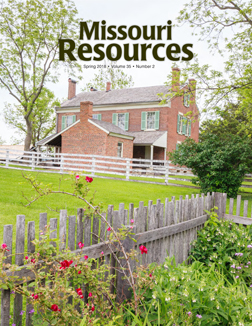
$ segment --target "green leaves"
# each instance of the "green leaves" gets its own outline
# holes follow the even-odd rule
[[[228,197],[232,197],[235,198],[243,180],[245,174],[250,172],[252,165],[252,154],[251,150],[252,142],[249,138],[231,134],[227,135],[225,141],[216,135],[208,134],[200,144],[191,139],[187,139],[180,145],[178,149],[170,153],[170,158],[174,164],[184,165],[192,169],[193,174],[197,175],[197,179],[193,179],[192,182],[199,185],[204,193],[211,192],[218,192],[227,193]]]

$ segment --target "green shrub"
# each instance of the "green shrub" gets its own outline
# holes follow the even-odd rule
[[[197,143],[188,137],[182,144],[180,144],[178,149],[170,153],[170,158],[174,164],[184,165],[192,169],[192,172],[198,177],[191,180],[193,183],[200,186],[202,191],[206,194],[208,192],[216,192],[227,193],[228,197],[232,197],[235,198],[244,178],[245,174],[251,172],[252,164],[251,140],[247,137],[241,137],[237,135],[227,135],[225,141],[215,135],[210,134],[201,142]]]

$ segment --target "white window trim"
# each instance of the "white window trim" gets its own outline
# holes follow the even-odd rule
[[[154,127],[155,125],[155,112],[157,111],[146,111],[146,122],[145,131],[156,131],[155,127],[154,129],[148,129],[147,126],[148,125],[147,120],[148,113],[154,113]]]
[[[118,142],[117,146],[117,150],[118,152],[118,145],[121,144],[121,156],[116,156],[122,158],[123,158],[123,142]],[[117,153],[117,154],[118,154],[119,153]]]
[[[181,116],[180,121],[180,130],[182,130],[178,132],[178,134],[188,137],[189,137],[189,125],[188,121],[191,121],[191,119],[190,119],[186,117],[185,117],[183,113],[179,112],[178,114]],[[182,131],[183,133],[183,118],[186,118],[187,120],[186,130],[186,134],[184,135],[183,135]]]

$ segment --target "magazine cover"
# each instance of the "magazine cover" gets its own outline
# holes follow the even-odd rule
[[[251,302],[251,255],[252,153],[251,129],[252,87],[251,50],[252,2],[242,0],[136,1],[24,0],[1,0],[0,5],[0,251],[1,326],[60,325],[82,326],[87,325],[252,325]]]

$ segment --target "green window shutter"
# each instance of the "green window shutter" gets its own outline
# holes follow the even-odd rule
[[[190,105],[190,94],[188,94],[188,108]]]
[[[188,136],[191,136],[191,120],[188,121],[189,125],[188,132]]]
[[[141,130],[145,130],[146,128],[146,112],[142,112],[141,115]]]
[[[73,115],[73,120],[72,121],[73,123],[76,122],[76,115]]]
[[[180,129],[180,121],[181,117],[178,113],[177,124],[177,133],[179,133]]]
[[[125,113],[125,129],[127,132],[129,125],[129,113]]]
[[[65,129],[66,125],[66,116],[62,116],[62,121],[61,130]]]
[[[186,104],[186,94],[184,92],[183,101],[185,107]]]
[[[115,125],[117,125],[117,114],[115,113],[113,113],[112,118],[112,123]]]
[[[101,120],[101,114],[98,114],[98,120]]]
[[[182,133],[184,135],[186,135],[187,119],[188,118],[183,118]]]
[[[159,128],[159,116],[160,112],[159,111],[155,111],[155,129],[158,130]]]

